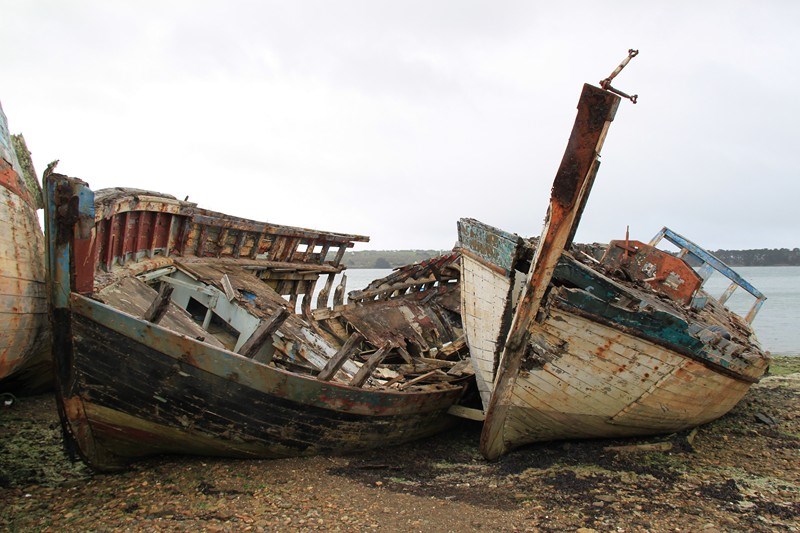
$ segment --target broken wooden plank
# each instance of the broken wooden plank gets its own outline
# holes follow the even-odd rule
[[[461,376],[467,374],[474,374],[474,371],[472,370],[470,358],[466,358],[466,359],[459,361],[447,371],[447,374],[453,376]]]
[[[478,409],[470,408],[459,405],[452,405],[448,410],[448,414],[462,418],[478,421],[482,421],[485,419],[485,415],[484,411]]]
[[[149,322],[157,324],[163,317],[166,314],[170,300],[170,297],[174,289],[172,285],[162,283],[159,290],[158,294],[144,314],[143,319]]]
[[[323,288],[320,292],[317,298],[316,306],[318,309],[322,309],[327,308],[328,300],[329,296],[335,277],[335,273],[330,273],[327,277],[325,284]]]
[[[365,363],[361,367],[350,383],[351,386],[356,387],[361,387],[371,375],[373,371],[382,361],[392,348],[391,343],[386,343],[369,357]]]
[[[239,354],[249,358],[254,358],[260,349],[282,325],[291,314],[286,308],[281,307],[267,319],[260,322],[260,324],[238,351]],[[270,360],[255,359],[258,361],[266,364]]]
[[[333,305],[334,307],[338,306],[343,305],[344,301],[344,294],[346,289],[347,275],[343,273],[341,280],[339,284],[336,288],[334,292]]]
[[[227,299],[230,303],[236,296],[236,293],[233,287],[227,274],[223,274],[221,281],[222,286]]]
[[[414,366],[414,362],[412,357],[405,347],[403,346],[398,346],[397,349],[398,354],[400,355],[407,364]]]
[[[440,371],[437,370],[432,370],[432,371],[425,373],[402,384],[399,387],[400,390],[404,390],[406,388],[416,384],[429,378],[435,375]]]
[[[437,357],[442,357],[446,358],[467,348],[466,340],[464,336],[461,337],[447,344],[444,344],[439,350]]]
[[[552,187],[549,207],[545,220],[545,225],[528,272],[522,295],[513,316],[496,372],[494,389],[486,414],[486,418],[481,438],[481,451],[487,459],[495,459],[507,449],[503,433],[517,375],[533,332],[538,330],[537,317],[550,285],[555,268],[563,252],[569,247],[574,231],[580,220],[585,202],[584,197],[588,196],[599,166],[599,153],[620,101],[620,97],[585,83],[578,105],[578,112],[566,150]]]
[[[356,332],[349,337],[345,343],[328,362],[317,377],[323,381],[330,381],[349,357],[353,355],[359,343],[365,339],[360,333]]]
[[[649,443],[615,446],[607,446],[602,449],[605,451],[609,451],[622,453],[659,452],[671,451],[673,447],[673,442],[663,441],[664,442]]]

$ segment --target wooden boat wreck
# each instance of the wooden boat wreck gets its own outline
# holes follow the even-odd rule
[[[45,281],[43,236],[36,213],[37,207],[41,207],[41,193],[25,141],[21,135],[10,135],[6,116],[0,106],[0,217],[4,230],[0,240],[0,345],[0,392],[35,393],[52,386],[52,374],[49,353],[49,330]]]
[[[459,221],[459,247],[462,253],[462,318],[484,410],[481,452],[490,460],[516,447],[533,442],[562,439],[633,436],[673,432],[711,421],[728,412],[767,369],[769,360],[749,326],[766,297],[710,253],[665,227],[649,244],[630,240],[612,241],[608,247],[570,245],[599,166],[598,155],[620,101],[618,94],[586,84],[581,94],[576,121],[553,186],[551,200],[541,238],[527,240],[468,218]],[[754,296],[753,308],[742,318],[723,306],[732,292],[740,287]],[[703,283],[715,271],[730,279],[730,287],[720,298],[713,298],[703,290]],[[664,238],[681,250],[676,256],[655,247]],[[696,272],[686,261],[690,259],[700,266]]]
[[[276,225],[237,218],[199,208],[194,204],[151,192],[121,189],[92,192],[84,182],[48,171],[45,178],[48,255],[53,319],[57,395],[67,442],[93,468],[113,471],[142,456],[170,453],[265,458],[350,451],[405,442],[430,435],[448,427],[453,419],[447,410],[461,398],[472,373],[459,360],[458,340],[463,337],[458,311],[459,293],[457,258],[401,269],[376,292],[362,291],[353,303],[343,303],[344,283],[335,288],[332,309],[327,303],[345,251],[366,237]],[[321,276],[326,280],[312,309],[315,287]]]

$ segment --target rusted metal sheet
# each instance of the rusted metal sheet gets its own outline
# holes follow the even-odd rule
[[[632,280],[646,283],[656,291],[684,305],[688,305],[702,284],[702,279],[694,270],[681,259],[647,244],[637,241],[616,240],[611,242],[607,251],[601,262],[604,268],[610,271],[616,271]]]

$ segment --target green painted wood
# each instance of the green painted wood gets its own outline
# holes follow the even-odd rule
[[[458,221],[458,231],[460,247],[473,255],[489,264],[497,267],[508,273],[512,271],[518,258],[519,250],[523,242],[522,238],[515,234],[509,233],[474,219],[465,218]]]

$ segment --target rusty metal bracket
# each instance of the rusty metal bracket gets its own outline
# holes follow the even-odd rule
[[[639,51],[632,49],[628,49],[628,55],[607,78],[599,82],[601,88],[622,97],[631,100],[632,104],[636,104],[638,99],[638,95],[629,95],[611,86],[611,82],[623,69],[630,61],[630,60],[638,55]]]

